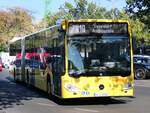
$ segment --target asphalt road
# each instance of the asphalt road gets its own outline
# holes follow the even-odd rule
[[[34,88],[29,88],[23,85],[18,84],[14,83],[12,78],[13,77],[9,76],[8,71],[4,70],[3,72],[0,72],[0,113],[150,113],[150,80],[141,80],[135,81],[135,97],[133,98],[110,98],[112,99],[106,98],[104,99],[100,98],[93,99],[84,99],[80,100],[78,99],[68,100],[66,101],[60,100],[54,97],[52,98],[48,98],[46,94],[37,90]]]

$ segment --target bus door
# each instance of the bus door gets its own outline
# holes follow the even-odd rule
[[[57,95],[61,96],[61,77],[64,73],[64,65],[65,67],[64,63],[65,65],[64,61],[65,63],[64,52],[64,40],[60,38],[61,39],[56,39],[52,41],[54,41],[53,45],[54,43],[53,47],[54,45],[53,50],[54,54],[52,58],[52,69],[53,77],[54,89],[54,93]]]

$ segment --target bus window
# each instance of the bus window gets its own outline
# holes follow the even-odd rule
[[[84,71],[84,66],[81,55],[80,54],[77,48],[75,48],[77,47],[72,44],[69,44],[68,47],[68,61],[69,59],[70,63],[72,63],[72,64],[74,68],[75,69],[71,69],[73,72],[73,70]]]
[[[53,35],[53,40],[50,41],[53,42],[52,45],[52,50],[50,54],[52,62],[52,69],[54,74],[55,72],[55,75],[62,75],[65,71],[65,67],[64,69],[65,65],[65,51],[64,47],[65,49],[64,44],[64,39],[63,32],[61,35],[60,33],[58,37],[55,37],[58,35]]]

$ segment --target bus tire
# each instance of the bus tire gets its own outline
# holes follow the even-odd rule
[[[136,68],[135,71],[135,79],[140,80],[142,80],[146,78],[146,73],[144,68],[140,67],[141,68]]]
[[[53,96],[52,95],[52,91],[51,88],[52,90],[51,85],[51,80],[49,74],[47,77],[47,92],[49,97]]]

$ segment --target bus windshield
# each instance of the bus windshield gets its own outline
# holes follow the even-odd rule
[[[82,34],[69,36],[68,41],[68,63],[69,61],[68,67],[69,75],[72,76],[115,76],[117,75],[126,76],[130,75],[131,71],[130,58],[130,52],[129,39],[128,35],[117,35],[103,34],[105,35],[99,34],[92,34],[88,33],[90,34]]]

